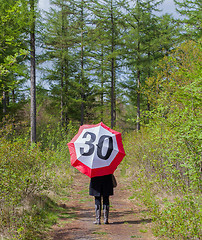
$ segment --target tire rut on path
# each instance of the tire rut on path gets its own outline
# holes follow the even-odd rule
[[[59,204],[63,207],[68,216],[60,218],[57,224],[53,226],[50,238],[52,240],[127,240],[131,239],[152,240],[156,239],[151,232],[151,220],[144,216],[146,209],[136,206],[129,198],[132,194],[128,188],[126,180],[120,182],[119,177],[117,178],[118,186],[114,190],[114,196],[110,196],[110,202],[109,225],[103,225],[103,213],[102,211],[101,225],[92,224],[95,219],[94,206],[94,198],[88,195],[89,178],[81,173],[77,172],[70,190],[70,196],[68,201]],[[119,175],[116,172],[115,175]]]

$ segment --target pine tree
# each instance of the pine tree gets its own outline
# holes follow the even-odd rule
[[[69,84],[69,77],[71,70],[74,71],[74,62],[70,61],[71,57],[70,52],[75,41],[73,36],[69,35],[72,30],[72,25],[71,19],[74,13],[74,7],[72,2],[63,0],[57,0],[55,1],[51,1],[52,7],[49,13],[47,13],[46,19],[47,25],[45,34],[45,41],[47,53],[48,58],[45,59],[52,61],[52,69],[48,72],[47,78],[50,79],[50,84],[52,91],[53,95],[57,96],[59,101],[56,105],[59,105],[60,113],[60,120],[62,125],[67,122],[67,108],[66,103],[69,96],[68,92]]]
[[[63,0],[52,1],[53,7],[47,17],[47,27],[46,38],[47,52],[54,65],[50,73],[47,77],[51,79],[52,90],[56,90],[56,92],[52,92],[54,96],[58,95],[58,90],[60,93],[60,100],[61,122],[66,124],[68,120],[72,119],[77,120],[83,125],[86,117],[91,115],[87,108],[91,108],[92,98],[92,87],[90,83],[90,80],[86,72],[88,68],[88,53],[87,49],[88,35],[88,1],[78,0],[79,1]]]
[[[90,62],[90,66],[91,76],[96,87],[97,99],[97,103],[96,103],[98,111],[96,118],[103,121],[104,117],[104,103],[107,96],[109,79],[110,78],[109,71],[109,64],[107,59],[109,40],[107,29],[108,22],[106,16],[103,12],[103,4],[99,1],[95,1],[89,8],[92,13],[91,21],[92,25],[92,28],[89,33],[90,35],[89,42]]]
[[[97,67],[99,68],[96,72],[100,74],[96,76],[100,82],[100,92],[101,114],[101,119],[103,119],[103,111],[104,99],[109,99],[110,103],[110,114],[111,128],[114,128],[116,124],[116,113],[117,105],[116,107],[117,97],[117,86],[118,78],[116,74],[119,66],[118,58],[120,50],[118,45],[120,45],[119,40],[120,35],[119,34],[120,30],[119,21],[119,8],[120,10],[119,1],[113,0],[107,0],[103,1],[94,1],[94,5],[92,5],[92,10],[94,14],[94,20],[93,18],[94,27],[95,45],[95,57],[94,61],[97,62]]]
[[[91,78],[88,76],[90,75],[89,70],[90,54],[91,50],[89,46],[90,38],[89,33],[91,29],[91,17],[89,9],[89,6],[92,2],[88,0],[78,0],[74,2],[75,6],[74,11],[75,9],[74,16],[74,23],[75,29],[74,34],[75,38],[74,49],[75,49],[74,54],[75,59],[76,57],[77,69],[77,74],[75,75],[76,89],[76,111],[80,114],[79,118],[80,122],[80,126],[84,124],[86,120],[89,120],[93,118],[93,113],[92,109],[94,102],[94,92],[93,94],[94,85]],[[72,98],[73,102],[75,100]]]
[[[179,24],[183,24],[183,27],[181,31],[181,34],[184,36],[183,39],[185,38],[186,40],[189,39],[197,40],[198,39],[202,36],[202,25],[201,21],[202,17],[202,4],[201,0],[185,0],[181,1],[177,0],[174,0],[175,3],[177,7],[176,9],[179,14],[181,15],[180,19],[178,19]]]
[[[127,46],[126,52],[128,65],[129,75],[129,79],[125,82],[124,86],[129,89],[129,97],[133,103],[136,103],[137,112],[136,129],[140,131],[141,107],[145,109],[150,109],[149,102],[142,93],[142,88],[147,77],[152,76],[155,65],[159,58],[163,56],[170,47],[166,38],[171,35],[170,29],[168,23],[164,20],[167,18],[155,16],[155,12],[158,11],[158,5],[163,1],[144,1],[138,0],[134,6],[128,5],[126,9],[127,13],[126,16],[126,21],[128,25],[127,30],[126,28],[125,42]],[[163,23],[167,23],[166,27],[163,27]],[[167,27],[167,32],[163,30]]]

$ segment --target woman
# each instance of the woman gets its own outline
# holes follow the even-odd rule
[[[103,204],[104,220],[104,224],[109,224],[108,220],[109,212],[109,196],[113,195],[113,185],[112,174],[108,175],[96,177],[91,178],[89,189],[89,195],[94,196],[95,198],[95,205],[96,221],[93,223],[97,224],[101,224],[101,220],[100,222],[101,216],[101,197],[103,197]]]

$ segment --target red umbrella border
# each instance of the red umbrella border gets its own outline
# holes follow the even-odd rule
[[[67,144],[69,148],[71,163],[72,167],[73,166],[81,172],[90,177],[91,178],[97,176],[101,176],[111,174],[115,171],[117,167],[120,163],[124,157],[126,155],[123,147],[121,133],[114,130],[110,128],[103,123],[102,122],[94,125],[84,125],[80,126],[78,133],[74,136],[72,140]],[[101,126],[109,131],[113,134],[114,134],[116,138],[117,144],[119,151],[116,156],[113,160],[111,164],[108,166],[100,168],[92,169],[87,166],[78,160],[77,157],[75,148],[74,143],[78,138],[84,129],[87,129],[97,127],[97,126]]]

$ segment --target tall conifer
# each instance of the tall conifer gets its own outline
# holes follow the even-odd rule
[[[101,96],[101,104],[103,110],[104,95],[109,99],[110,103],[110,114],[111,128],[115,127],[116,123],[116,109],[117,87],[117,78],[116,74],[118,67],[119,44],[119,19],[118,12],[120,7],[118,3],[120,1],[112,0],[106,0],[102,1],[94,1],[94,5],[92,6],[92,10],[95,16],[94,20],[95,28],[95,35],[99,38],[95,40],[97,48],[97,55],[94,60],[101,63],[97,65],[101,68],[100,74]],[[101,111],[101,116],[103,113]]]
[[[129,89],[129,96],[133,103],[136,103],[137,114],[136,127],[137,130],[140,130],[141,108],[151,109],[147,100],[145,104],[145,97],[141,91],[143,85],[146,78],[151,76],[153,74],[153,70],[158,59],[163,56],[162,52],[165,52],[164,48],[168,42],[165,40],[169,33],[170,28],[168,28],[166,32],[161,31],[163,21],[157,16],[155,12],[158,11],[158,6],[163,2],[154,0],[152,1],[147,1],[137,0],[134,5],[129,4],[125,5],[127,13],[125,17],[127,25],[125,39],[124,37],[127,48],[126,49],[127,63],[129,74],[129,78],[125,81],[125,85],[123,85]],[[166,24],[165,28],[169,26]],[[163,38],[165,38],[163,42]]]
[[[179,14],[181,15],[180,19],[177,21],[183,25],[182,31],[181,29],[181,33],[184,37],[182,38],[186,40],[191,39],[196,40],[200,38],[202,35],[202,4],[201,0],[174,0],[175,3],[177,7],[176,9]]]
[[[45,41],[48,60],[52,61],[53,67],[49,72],[47,76],[50,80],[49,83],[51,87],[52,95],[59,99],[56,104],[60,107],[60,120],[62,125],[66,123],[69,117],[68,115],[69,109],[67,105],[69,97],[69,88],[71,76],[76,72],[75,67],[75,60],[72,60],[72,56],[74,49],[75,40],[74,33],[75,27],[73,27],[74,17],[74,9],[75,7],[73,1],[59,0],[54,1],[50,1],[52,6],[46,18],[47,25],[45,35]]]
[[[86,116],[91,114],[87,111],[87,105],[90,109],[91,101],[88,99],[92,97],[92,94],[90,80],[86,73],[88,66],[88,51],[86,50],[88,41],[88,1],[84,0],[70,1],[72,0],[57,0],[51,2],[54,7],[53,7],[48,15],[47,22],[46,42],[47,46],[47,52],[55,67],[55,71],[50,70],[51,88],[56,91],[51,93],[57,97],[59,89],[60,96],[61,121],[66,123],[68,119],[78,120],[82,126]]]

